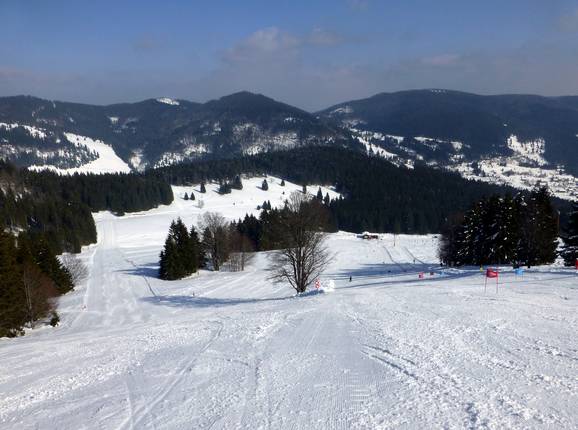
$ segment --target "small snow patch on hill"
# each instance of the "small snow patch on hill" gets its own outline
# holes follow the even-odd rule
[[[545,150],[545,141],[541,137],[535,140],[523,141],[519,140],[516,135],[511,134],[507,141],[507,146],[515,153],[542,166],[547,164],[547,162],[543,157]]]
[[[340,107],[335,109],[330,112],[330,115],[343,114],[349,114],[353,112],[353,108],[351,106],[345,105],[347,106]]]
[[[41,129],[31,126],[27,125],[23,125],[16,123],[0,123],[0,128],[3,128],[9,131],[17,128],[21,128],[26,130],[30,136],[35,138],[44,139],[46,138],[46,134],[45,130]]]
[[[156,100],[157,102],[169,105],[177,106],[181,104],[176,100],[169,98],[164,97],[162,98],[157,98]]]

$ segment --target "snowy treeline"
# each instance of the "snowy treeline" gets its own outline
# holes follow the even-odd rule
[[[444,263],[450,265],[517,264],[533,265],[551,263],[555,260],[558,234],[558,215],[552,205],[549,193],[544,187],[528,194],[521,193],[514,197],[507,195],[503,197],[498,195],[478,201],[471,209],[464,214],[455,215],[450,221],[442,235],[440,246],[440,260]]]

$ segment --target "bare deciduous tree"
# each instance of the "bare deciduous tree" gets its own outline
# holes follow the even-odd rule
[[[278,230],[282,239],[281,248],[273,256],[270,268],[271,274],[270,279],[279,282],[287,282],[299,293],[304,292],[324,270],[329,261],[329,254],[325,244],[325,235],[322,230],[325,218],[322,206],[317,202],[312,200],[311,196],[298,192],[293,192],[289,197],[286,207],[279,220]]]
[[[230,252],[229,229],[229,224],[221,214],[213,212],[206,212],[202,217],[199,223],[199,226],[202,233],[202,243],[206,253],[212,264],[213,270],[219,271],[223,263],[227,261]]]
[[[71,276],[74,286],[77,286],[88,277],[88,269],[86,265],[77,257],[73,254],[65,254],[61,256],[61,261],[64,267],[67,269]]]
[[[240,233],[233,227],[229,233],[230,248],[231,252],[229,258],[228,266],[231,271],[244,271],[246,264],[248,264],[254,256],[254,249],[253,244],[248,237]]]
[[[57,296],[57,292],[52,280],[41,271],[36,264],[28,263],[24,265],[22,277],[22,284],[24,288],[26,303],[26,310],[29,322],[31,328],[34,328],[36,321],[45,316],[53,310],[53,306],[52,299]]]

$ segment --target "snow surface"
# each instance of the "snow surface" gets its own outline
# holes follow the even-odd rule
[[[113,148],[102,141],[88,137],[78,135],[71,133],[64,133],[68,141],[77,146],[86,146],[89,150],[94,152],[98,155],[97,159],[76,168],[64,169],[60,169],[50,165],[34,165],[29,167],[29,169],[38,171],[43,170],[51,170],[61,174],[88,173],[102,174],[105,173],[129,173],[131,170],[127,163],[117,156]]]
[[[340,107],[335,109],[330,112],[330,115],[341,114],[348,114],[353,113],[353,109],[351,106],[347,105],[346,106]]]
[[[547,165],[548,163],[543,156],[545,152],[545,140],[541,138],[535,140],[523,141],[519,140],[516,135],[511,134],[507,140],[507,146],[515,153],[542,166]]]
[[[558,266],[536,268],[517,278],[510,269],[504,269],[497,295],[492,282],[485,293],[479,268],[439,271],[436,236],[381,235],[379,240],[363,240],[344,232],[331,234],[328,243],[333,257],[321,280],[325,289],[335,284],[334,292],[296,297],[288,286],[271,284],[267,277],[268,253],[259,253],[245,272],[201,273],[181,281],[166,282],[156,279],[158,255],[171,220],[180,215],[188,225],[204,210],[220,211],[229,218],[237,218],[267,198],[274,205],[282,200],[284,191],[302,188],[292,184],[280,188],[278,178],[269,178],[269,192],[258,189],[263,178],[243,179],[244,189],[221,197],[210,183],[204,196],[195,191],[196,201],[184,201],[180,195],[198,187],[174,187],[176,199],[171,205],[118,218],[108,213],[96,213],[99,243],[85,248],[81,256],[90,268],[90,280],[60,300],[61,326],[35,330],[18,339],[0,339],[0,429],[75,429],[84,428],[147,429],[249,429],[512,428],[576,428],[578,387],[578,278],[572,271]],[[202,196],[205,208],[198,208],[198,199]]]
[[[396,135],[386,134],[385,136],[393,140],[397,143],[400,144],[404,141],[405,137]]]
[[[455,160],[459,163],[448,168],[457,172],[466,179],[476,180],[490,183],[494,183],[508,185],[520,189],[525,189],[530,190],[535,188],[537,184],[547,185],[551,193],[556,197],[572,201],[578,201],[578,178],[566,172],[562,165],[555,169],[553,168],[532,167],[522,164],[514,157],[493,157],[495,158],[482,159],[477,162],[479,171],[475,173],[471,162],[459,162],[460,158]]]
[[[383,158],[395,165],[413,168],[415,160],[424,160],[428,166],[445,168],[458,173],[465,179],[512,186],[514,188],[530,190],[539,185],[546,185],[555,197],[572,201],[578,201],[578,178],[566,172],[563,165],[553,166],[546,161],[544,157],[546,143],[544,139],[539,138],[534,140],[523,141],[513,134],[507,138],[505,144],[513,153],[508,156],[490,156],[476,160],[468,160],[461,150],[470,146],[459,141],[420,136],[412,137],[415,141],[433,151],[437,151],[442,147],[452,148],[453,153],[449,155],[446,163],[426,158],[415,150],[403,145],[404,137],[357,129],[354,124],[348,124],[350,130],[360,143],[364,145],[367,151]],[[387,144],[386,138],[395,142],[394,152],[389,151],[380,145]],[[478,165],[476,170],[473,165]]]
[[[0,128],[3,128],[9,131],[16,128],[22,128],[26,130],[31,137],[42,139],[46,139],[46,130],[27,125],[15,123],[4,123],[0,122]]]
[[[156,100],[157,102],[169,105],[177,106],[180,105],[179,101],[169,98],[165,97],[163,98],[157,98]]]

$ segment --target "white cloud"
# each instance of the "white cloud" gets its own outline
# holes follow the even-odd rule
[[[296,37],[275,27],[269,27],[255,32],[226,51],[223,56],[224,60],[230,63],[243,62],[275,57],[282,55],[296,55],[302,42]]]

